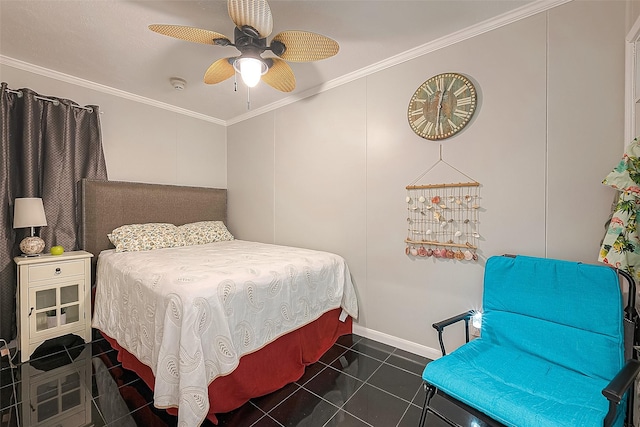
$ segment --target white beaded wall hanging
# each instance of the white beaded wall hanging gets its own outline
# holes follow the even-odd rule
[[[480,183],[474,180],[468,182],[441,184],[409,185],[406,188],[407,223],[406,254],[413,257],[432,257],[446,259],[455,259],[461,261],[474,261],[478,259],[477,251],[480,238],[479,228],[480,196]],[[443,162],[457,171],[462,173],[440,158],[439,162]],[[427,174],[427,170],[418,180]]]

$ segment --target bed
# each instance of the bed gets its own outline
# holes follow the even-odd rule
[[[346,262],[337,255],[325,252],[231,239],[214,243],[180,246],[148,251],[116,252],[107,235],[119,227],[129,224],[166,223],[178,226],[206,221],[226,221],[226,190],[151,184],[82,180],[80,184],[82,218],[80,234],[83,249],[94,254],[95,301],[93,324],[117,350],[124,367],[135,371],[154,391],[154,406],[178,413],[178,425],[199,426],[206,417],[217,424],[216,414],[235,410],[251,398],[272,392],[302,377],[305,366],[315,362],[334,344],[338,337],[351,332],[352,318],[357,317],[357,301]]]

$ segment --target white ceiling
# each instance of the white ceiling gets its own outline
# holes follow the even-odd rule
[[[205,85],[202,75],[216,59],[237,55],[234,47],[222,47],[192,43],[160,35],[149,30],[148,25],[152,23],[186,25],[216,31],[232,38],[234,26],[227,13],[226,0],[135,1],[131,0],[0,0],[0,59],[33,65],[181,108],[226,123],[247,115],[247,90],[239,79],[236,93],[233,78],[216,85]],[[335,39],[341,46],[337,56],[318,62],[290,64],[296,76],[297,87],[291,94],[282,93],[263,83],[251,90],[251,110],[255,111],[298,98],[353,75],[358,75],[406,52],[434,42],[496,18],[508,21],[506,17],[523,16],[548,7],[560,1],[502,0],[415,0],[411,1],[269,0],[274,22],[273,35],[285,30],[305,30],[319,33]],[[168,82],[173,75],[187,80],[186,90],[176,91]]]

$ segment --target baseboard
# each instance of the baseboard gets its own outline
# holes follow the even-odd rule
[[[353,325],[353,333],[360,336],[378,341],[385,344],[393,346],[412,353],[420,355],[433,360],[434,360],[442,356],[441,351],[436,349],[419,344],[378,331],[367,328],[359,325],[354,322]]]

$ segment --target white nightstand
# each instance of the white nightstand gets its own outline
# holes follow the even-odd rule
[[[91,253],[83,251],[74,251],[55,256],[47,254],[36,257],[14,257],[18,272],[17,315],[18,340],[22,362],[27,361],[35,349],[46,340],[71,333],[78,335],[86,342],[91,342],[91,303],[90,298],[91,276]]]

